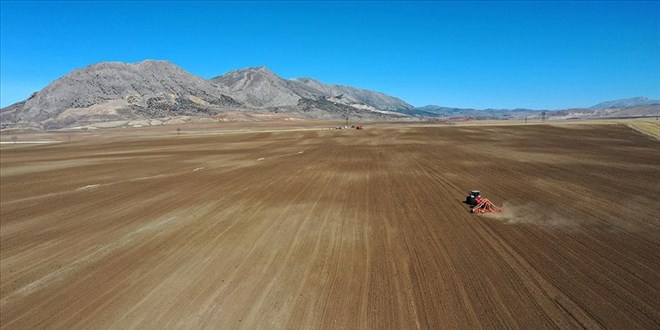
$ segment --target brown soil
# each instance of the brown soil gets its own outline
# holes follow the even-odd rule
[[[589,125],[564,127],[536,126],[449,127],[368,127],[364,130],[330,130],[272,131],[225,134],[131,134],[131,129],[95,134],[67,142],[34,146],[3,145],[1,161],[0,248],[0,322],[2,329],[45,328],[202,328],[505,328],[660,328],[660,144],[622,125]],[[498,216],[472,216],[462,200],[469,189],[477,189],[506,211]]]

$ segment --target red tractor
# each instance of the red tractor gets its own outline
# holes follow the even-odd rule
[[[485,198],[480,195],[480,191],[474,190],[469,192],[467,197],[465,203],[469,205],[471,209],[471,213],[475,213],[480,214],[494,212],[501,212],[502,210],[491,202],[489,199]]]

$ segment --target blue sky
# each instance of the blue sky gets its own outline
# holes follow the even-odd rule
[[[457,107],[554,109],[577,106],[590,106],[601,101],[638,96],[660,99],[660,2],[219,2],[4,2],[0,3],[0,103],[3,107],[26,98],[59,77],[75,69],[103,61],[138,62],[147,59],[169,60],[195,75],[210,78],[234,69],[263,65],[284,78],[312,77],[328,83],[344,84],[383,92],[399,97],[416,106],[431,104]]]

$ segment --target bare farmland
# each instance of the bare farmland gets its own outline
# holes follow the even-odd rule
[[[2,329],[41,327],[68,328],[160,328],[164,327],[253,328],[474,328],[489,327],[550,328],[660,328],[660,143],[622,125],[574,125],[562,127],[536,126],[443,127],[368,127],[364,130],[314,130],[245,132],[230,134],[131,134],[130,130],[35,146],[3,145],[1,161],[0,248],[0,320]],[[461,202],[469,189],[477,189],[506,211],[496,216],[476,216]]]

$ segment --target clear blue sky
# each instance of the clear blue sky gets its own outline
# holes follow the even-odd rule
[[[328,83],[343,84],[380,91],[399,97],[416,106],[431,104],[459,107],[553,109],[576,106],[590,106],[601,101],[638,96],[660,99],[660,2],[275,2],[3,2],[0,9],[0,61],[1,105],[5,106],[24,99],[59,77],[77,68],[104,61],[138,62],[147,59],[169,60],[192,73],[208,79],[233,69],[264,65],[285,78],[312,77]]]

